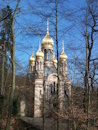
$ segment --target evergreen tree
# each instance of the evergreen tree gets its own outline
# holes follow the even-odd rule
[[[7,51],[12,58],[12,34],[11,30],[12,18],[12,9],[8,6],[5,8],[1,9],[0,24],[1,31],[0,32],[0,44],[1,48],[0,59],[1,63],[0,61],[0,80],[3,82],[0,84],[0,88],[2,89],[2,86],[4,90],[5,83],[7,76],[7,75],[9,68],[9,64],[10,63],[10,66],[13,66],[11,65],[11,58],[10,60],[9,59],[9,57],[7,57],[7,53],[6,53]],[[2,94],[2,90],[1,90],[1,94]],[[9,62],[10,61],[9,63],[8,60]]]
[[[6,51],[9,51],[11,56],[12,54],[11,55],[12,49],[12,34],[11,30],[12,18],[12,10],[8,5],[5,9],[4,7],[1,11],[3,13],[1,15],[2,19],[6,17],[6,19],[4,19],[1,23],[1,30],[0,34],[1,38],[0,36],[0,42],[1,44],[5,44]]]

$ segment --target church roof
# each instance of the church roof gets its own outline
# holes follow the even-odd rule
[[[54,44],[54,42],[52,38],[50,37],[49,32],[49,23],[47,19],[47,31],[45,36],[42,41],[42,46],[53,46]]]
[[[32,56],[30,58],[30,62],[35,62],[34,51],[34,46],[33,44],[33,49]]]
[[[61,53],[59,58],[61,59],[59,60],[66,60],[67,58],[67,56],[64,51],[64,40],[62,43],[62,53]]]
[[[41,47],[40,43],[40,39],[39,41],[39,49],[36,54],[36,58],[44,58],[44,54],[41,50],[41,49],[40,45]]]

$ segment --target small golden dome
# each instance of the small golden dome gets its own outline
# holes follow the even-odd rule
[[[54,54],[53,59],[53,61],[56,65],[57,63],[57,61]]]
[[[67,56],[63,51],[60,56],[60,60],[66,60],[67,58]]]
[[[39,49],[36,54],[36,58],[44,58],[44,54],[41,50],[40,45],[40,40],[39,43]]]
[[[33,54],[30,58],[30,62],[35,62],[35,58]]]
[[[59,57],[61,61],[62,60],[66,60],[67,58],[67,56],[64,51],[64,41],[62,44],[62,52]]]
[[[43,39],[42,42],[42,46],[48,46],[53,47],[54,43],[53,39],[50,37],[49,32],[49,24],[47,19],[47,31],[46,35]]]
[[[35,62],[34,51],[34,46],[33,44],[33,49],[32,56],[30,58],[30,62]]]

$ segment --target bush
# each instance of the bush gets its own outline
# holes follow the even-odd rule
[[[0,117],[1,117],[4,104],[4,99],[6,98],[2,95],[0,95]]]
[[[18,100],[16,99],[14,99],[13,104],[12,114],[15,116],[18,114]]]

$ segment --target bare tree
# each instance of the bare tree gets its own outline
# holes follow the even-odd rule
[[[14,27],[15,16],[17,9],[19,5],[20,0],[18,0],[17,4],[14,11],[12,19],[12,28],[11,26],[12,32],[12,39],[13,45],[12,43],[13,47],[12,58],[12,79],[13,77],[12,84],[12,88],[10,100],[9,111],[9,113],[7,123],[6,130],[10,130],[10,126],[11,116],[13,104],[14,95],[15,89],[15,40]]]

